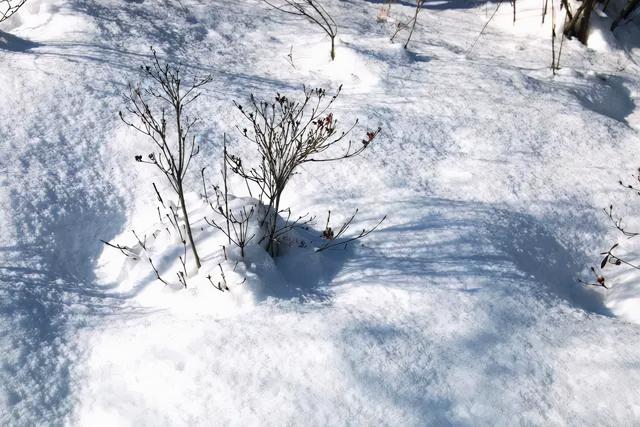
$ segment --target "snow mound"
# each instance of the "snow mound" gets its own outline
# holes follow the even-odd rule
[[[142,224],[151,224],[147,229],[127,231],[113,239],[113,244],[124,247],[123,251],[107,246],[99,260],[99,278],[103,284],[117,283],[116,292],[132,297],[141,307],[169,309],[178,312],[227,316],[242,312],[253,307],[263,286],[260,269],[273,269],[273,262],[266,252],[253,241],[246,249],[246,258],[242,258],[238,248],[229,244],[225,236],[206,222],[206,218],[217,215],[205,199],[194,193],[187,193],[186,198],[194,239],[202,264],[200,269],[196,268],[195,261],[185,231],[184,219],[181,215],[179,206],[173,201],[165,201],[154,211],[148,208],[146,220]],[[230,210],[255,207],[258,201],[248,198],[244,199],[236,198],[230,201]],[[255,219],[250,226],[250,234],[260,233]]]
[[[211,200],[195,193],[185,194],[194,239],[202,265],[198,270],[185,232],[185,222],[175,202],[164,200],[160,206],[145,209],[146,215],[138,215],[136,221],[148,227],[123,232],[108,243],[98,260],[97,277],[103,287],[129,300],[132,304],[145,309],[166,309],[175,314],[204,315],[220,318],[232,316],[252,310],[258,302],[273,295],[287,299],[301,295],[295,288],[307,282],[320,282],[332,270],[332,266],[348,253],[340,242],[350,237],[337,238],[333,241],[323,241],[321,232],[309,228],[314,222],[292,229],[280,239],[279,254],[274,260],[263,247],[264,227],[260,226],[259,215],[267,208],[257,200],[250,197],[236,197],[229,195],[229,210],[239,218],[241,212],[249,212],[248,240],[244,253],[219,230],[211,225],[214,221],[224,228],[225,220],[215,209]],[[343,249],[328,254],[315,252],[324,243]],[[278,217],[279,227],[284,225],[285,219]]]
[[[45,40],[58,42],[63,41],[77,40],[78,35],[86,35],[95,30],[90,20],[85,17],[74,15],[62,1],[29,0],[20,8],[19,12],[14,15],[2,25],[4,31],[36,41]]]
[[[560,73],[551,73],[550,19],[541,27],[538,0],[519,0],[516,27],[508,3],[501,4],[498,18],[477,38],[497,4],[456,1],[430,2],[421,14],[408,50],[388,42],[394,26],[375,22],[381,0],[324,1],[339,25],[336,62],[329,62],[330,41],[308,21],[280,14],[259,1],[189,0],[160,2],[148,0],[29,0],[19,14],[2,23],[0,77],[0,301],[0,425],[566,425],[624,425],[640,423],[640,330],[637,313],[640,278],[635,271],[619,270],[610,290],[579,286],[577,279],[611,241],[616,230],[606,231],[601,209],[611,203],[629,213],[638,207],[614,191],[621,174],[637,169],[639,69],[637,21],[624,24],[601,48],[564,40]],[[238,122],[231,102],[254,94],[290,93],[305,84],[334,89],[344,83],[340,112],[383,126],[380,142],[347,165],[311,164],[288,186],[286,205],[304,213],[351,212],[360,207],[366,225],[388,214],[390,220],[361,244],[331,253],[294,246],[274,262],[259,246],[249,248],[245,263],[236,250],[222,251],[227,240],[204,222],[210,211],[199,195],[190,194],[187,201],[204,264],[197,274],[187,247],[186,289],[177,281],[185,246],[155,210],[148,169],[132,166],[146,141],[123,130],[117,115],[126,83],[139,81],[138,66],[149,62],[149,45],[192,72],[215,75],[198,102],[202,151],[187,187],[200,189],[199,168],[220,162],[223,132],[230,136]],[[158,281],[131,230],[148,241],[155,265],[168,284]],[[132,247],[141,259],[134,262],[98,239]],[[412,1],[393,2],[392,16],[412,17]],[[252,202],[238,197],[238,207]]]
[[[330,41],[326,38],[319,41],[300,43],[293,46],[292,55],[293,63],[299,73],[304,74],[311,81],[326,82],[324,81],[341,82],[351,92],[367,92],[376,86],[386,71],[384,66],[379,62],[365,56],[354,49],[347,36],[343,37],[339,36],[336,40],[336,56],[334,61],[330,59]]]

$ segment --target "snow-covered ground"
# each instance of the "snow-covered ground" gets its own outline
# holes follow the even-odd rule
[[[408,50],[388,40],[394,24],[376,21],[380,1],[348,0],[325,2],[339,25],[336,61],[329,62],[329,40],[306,22],[277,13],[258,0],[29,0],[20,12],[0,26],[0,314],[0,425],[516,425],[635,425],[640,423],[640,276],[626,269],[604,268],[611,290],[581,287],[576,278],[589,278],[588,267],[599,263],[598,254],[618,240],[632,256],[640,247],[616,234],[601,210],[612,203],[633,227],[639,200],[618,185],[640,166],[636,153],[640,128],[640,31],[635,21],[610,34],[606,15],[595,16],[590,47],[565,40],[559,74],[552,76],[549,20],[541,27],[539,2],[519,1],[517,26],[505,2],[470,53],[469,49],[497,5],[460,0],[428,2]],[[133,156],[147,151],[147,142],[118,119],[127,82],[139,81],[138,67],[150,62],[150,44],[164,57],[214,78],[194,107],[201,118],[201,153],[189,178],[191,203],[197,212],[201,167],[215,180],[221,164],[222,134],[231,135],[230,151],[251,156],[234,127],[243,120],[231,101],[301,92],[302,86],[344,87],[333,112],[345,123],[357,116],[363,125],[383,131],[363,156],[343,162],[305,165],[284,195],[295,214],[318,214],[317,233],[329,208],[337,223],[359,208],[356,230],[388,217],[379,230],[345,251],[294,251],[275,262],[257,252],[239,270],[248,281],[224,293],[201,285],[177,292],[164,287],[145,266],[132,266],[99,240],[130,240],[130,229],[149,230],[156,207],[151,181],[161,183],[151,167],[134,163]],[[391,8],[392,19],[412,13],[411,2],[401,0]],[[204,244],[210,231],[200,231],[210,270],[219,250]]]

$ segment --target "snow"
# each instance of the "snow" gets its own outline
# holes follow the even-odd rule
[[[565,39],[559,74],[550,73],[550,23],[541,24],[538,2],[522,0],[515,27],[508,3],[503,4],[471,52],[469,48],[497,5],[459,1],[427,3],[407,52],[402,47],[404,35],[389,43],[395,20],[413,13],[408,1],[393,4],[389,22],[377,22],[380,1],[325,1],[339,25],[335,63],[329,60],[329,39],[308,23],[276,12],[257,0],[157,2],[150,0],[29,0],[20,12],[0,26],[0,273],[0,425],[489,425],[632,425],[640,422],[640,277],[636,271],[608,266],[604,270],[610,290],[579,285],[601,253],[619,240],[621,254],[637,258],[638,242],[620,237],[601,211],[612,203],[631,228],[640,224],[633,216],[639,200],[618,185],[638,168],[638,24],[632,21],[609,35],[610,15],[598,14],[588,48]],[[274,261],[259,246],[251,246],[244,264],[233,251],[225,262],[220,246],[224,239],[203,224],[209,210],[200,195],[200,167],[215,183],[220,171],[223,133],[230,136],[229,151],[251,159],[251,147],[241,143],[234,126],[242,120],[231,101],[276,94],[299,95],[303,85],[334,90],[344,85],[333,112],[344,124],[358,117],[363,128],[383,127],[380,135],[362,156],[344,162],[304,165],[285,193],[283,203],[299,215],[309,212],[319,217],[308,236],[319,236],[327,210],[337,225],[359,209],[353,231],[369,227],[387,214],[380,229],[344,250],[320,252],[296,247]],[[163,286],[146,263],[129,260],[99,240],[135,245],[131,230],[145,234],[161,231],[151,181],[165,188],[152,166],[136,164],[134,155],[146,152],[147,142],[117,119],[127,82],[139,81],[138,66],[150,62],[150,44],[164,57],[215,78],[192,108],[204,120],[198,129],[202,150],[190,175],[188,200],[204,265],[197,275],[191,270],[187,290],[174,286],[181,243],[162,232],[151,250],[172,284]],[[221,293],[205,277],[217,276],[221,263],[231,289]],[[238,206],[251,202],[237,181],[231,182]]]

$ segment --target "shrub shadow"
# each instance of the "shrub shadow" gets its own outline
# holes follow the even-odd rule
[[[568,91],[573,94],[581,105],[586,108],[599,114],[606,116],[623,123],[628,124],[626,117],[633,113],[636,107],[632,97],[631,91],[625,86],[626,81],[623,77],[611,75],[599,75],[588,79],[586,83],[568,86]]]
[[[394,223],[371,236],[370,247],[356,251],[335,281],[335,285],[352,286],[350,278],[357,274],[357,286],[371,286],[369,296],[358,292],[358,298],[371,298],[373,305],[358,306],[356,298],[349,306],[350,321],[341,331],[340,350],[350,365],[349,373],[360,394],[377,397],[379,406],[386,405],[412,417],[420,425],[466,425],[468,404],[474,403],[471,413],[481,425],[494,423],[503,409],[521,406],[526,398],[518,387],[510,388],[515,378],[536,388],[539,408],[554,407],[556,398],[551,392],[555,367],[549,350],[555,345],[562,347],[566,340],[566,328],[580,328],[562,307],[567,305],[589,312],[611,316],[598,294],[576,283],[575,275],[585,266],[584,255],[565,246],[555,237],[549,223],[528,214],[475,202],[417,198],[388,204],[384,208],[413,220],[395,219]],[[429,310],[428,301],[443,305]],[[550,344],[540,346],[541,339]],[[461,380],[466,386],[457,387]]]
[[[471,0],[427,0],[422,7],[423,9],[438,10],[471,9],[487,3],[483,1]],[[405,0],[396,0],[393,4],[392,9],[393,11],[393,6],[400,5],[409,7],[415,9],[416,5],[415,1]],[[388,0],[364,0],[370,3],[384,5],[388,4]]]
[[[397,222],[382,229],[371,235],[372,248],[381,244],[381,249],[368,249],[352,256],[357,261],[346,266],[347,272],[360,268],[365,279],[369,277],[392,285],[406,280],[403,276],[412,276],[421,283],[433,283],[437,286],[439,279],[450,279],[467,281],[468,286],[458,289],[465,292],[472,292],[496,280],[502,280],[534,286],[533,292],[544,298],[559,298],[576,307],[607,316],[611,315],[599,294],[577,282],[577,278],[589,261],[584,254],[578,251],[572,251],[563,245],[542,221],[530,215],[476,202],[465,202],[442,199],[430,199],[423,201],[407,201],[387,204],[389,212],[410,212],[411,222]],[[591,227],[595,224],[584,224]]]
[[[0,51],[4,50],[11,52],[26,52],[32,49],[36,48],[40,46],[38,43],[23,39],[14,35],[0,31]]]

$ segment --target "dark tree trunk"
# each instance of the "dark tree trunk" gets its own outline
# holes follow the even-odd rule
[[[564,34],[569,38],[577,37],[582,44],[583,42],[586,46],[589,32],[589,26],[591,14],[596,4],[596,0],[585,0],[581,6],[576,12],[565,27]]]
[[[335,60],[335,36],[332,36],[331,39],[331,59],[332,61]]]

